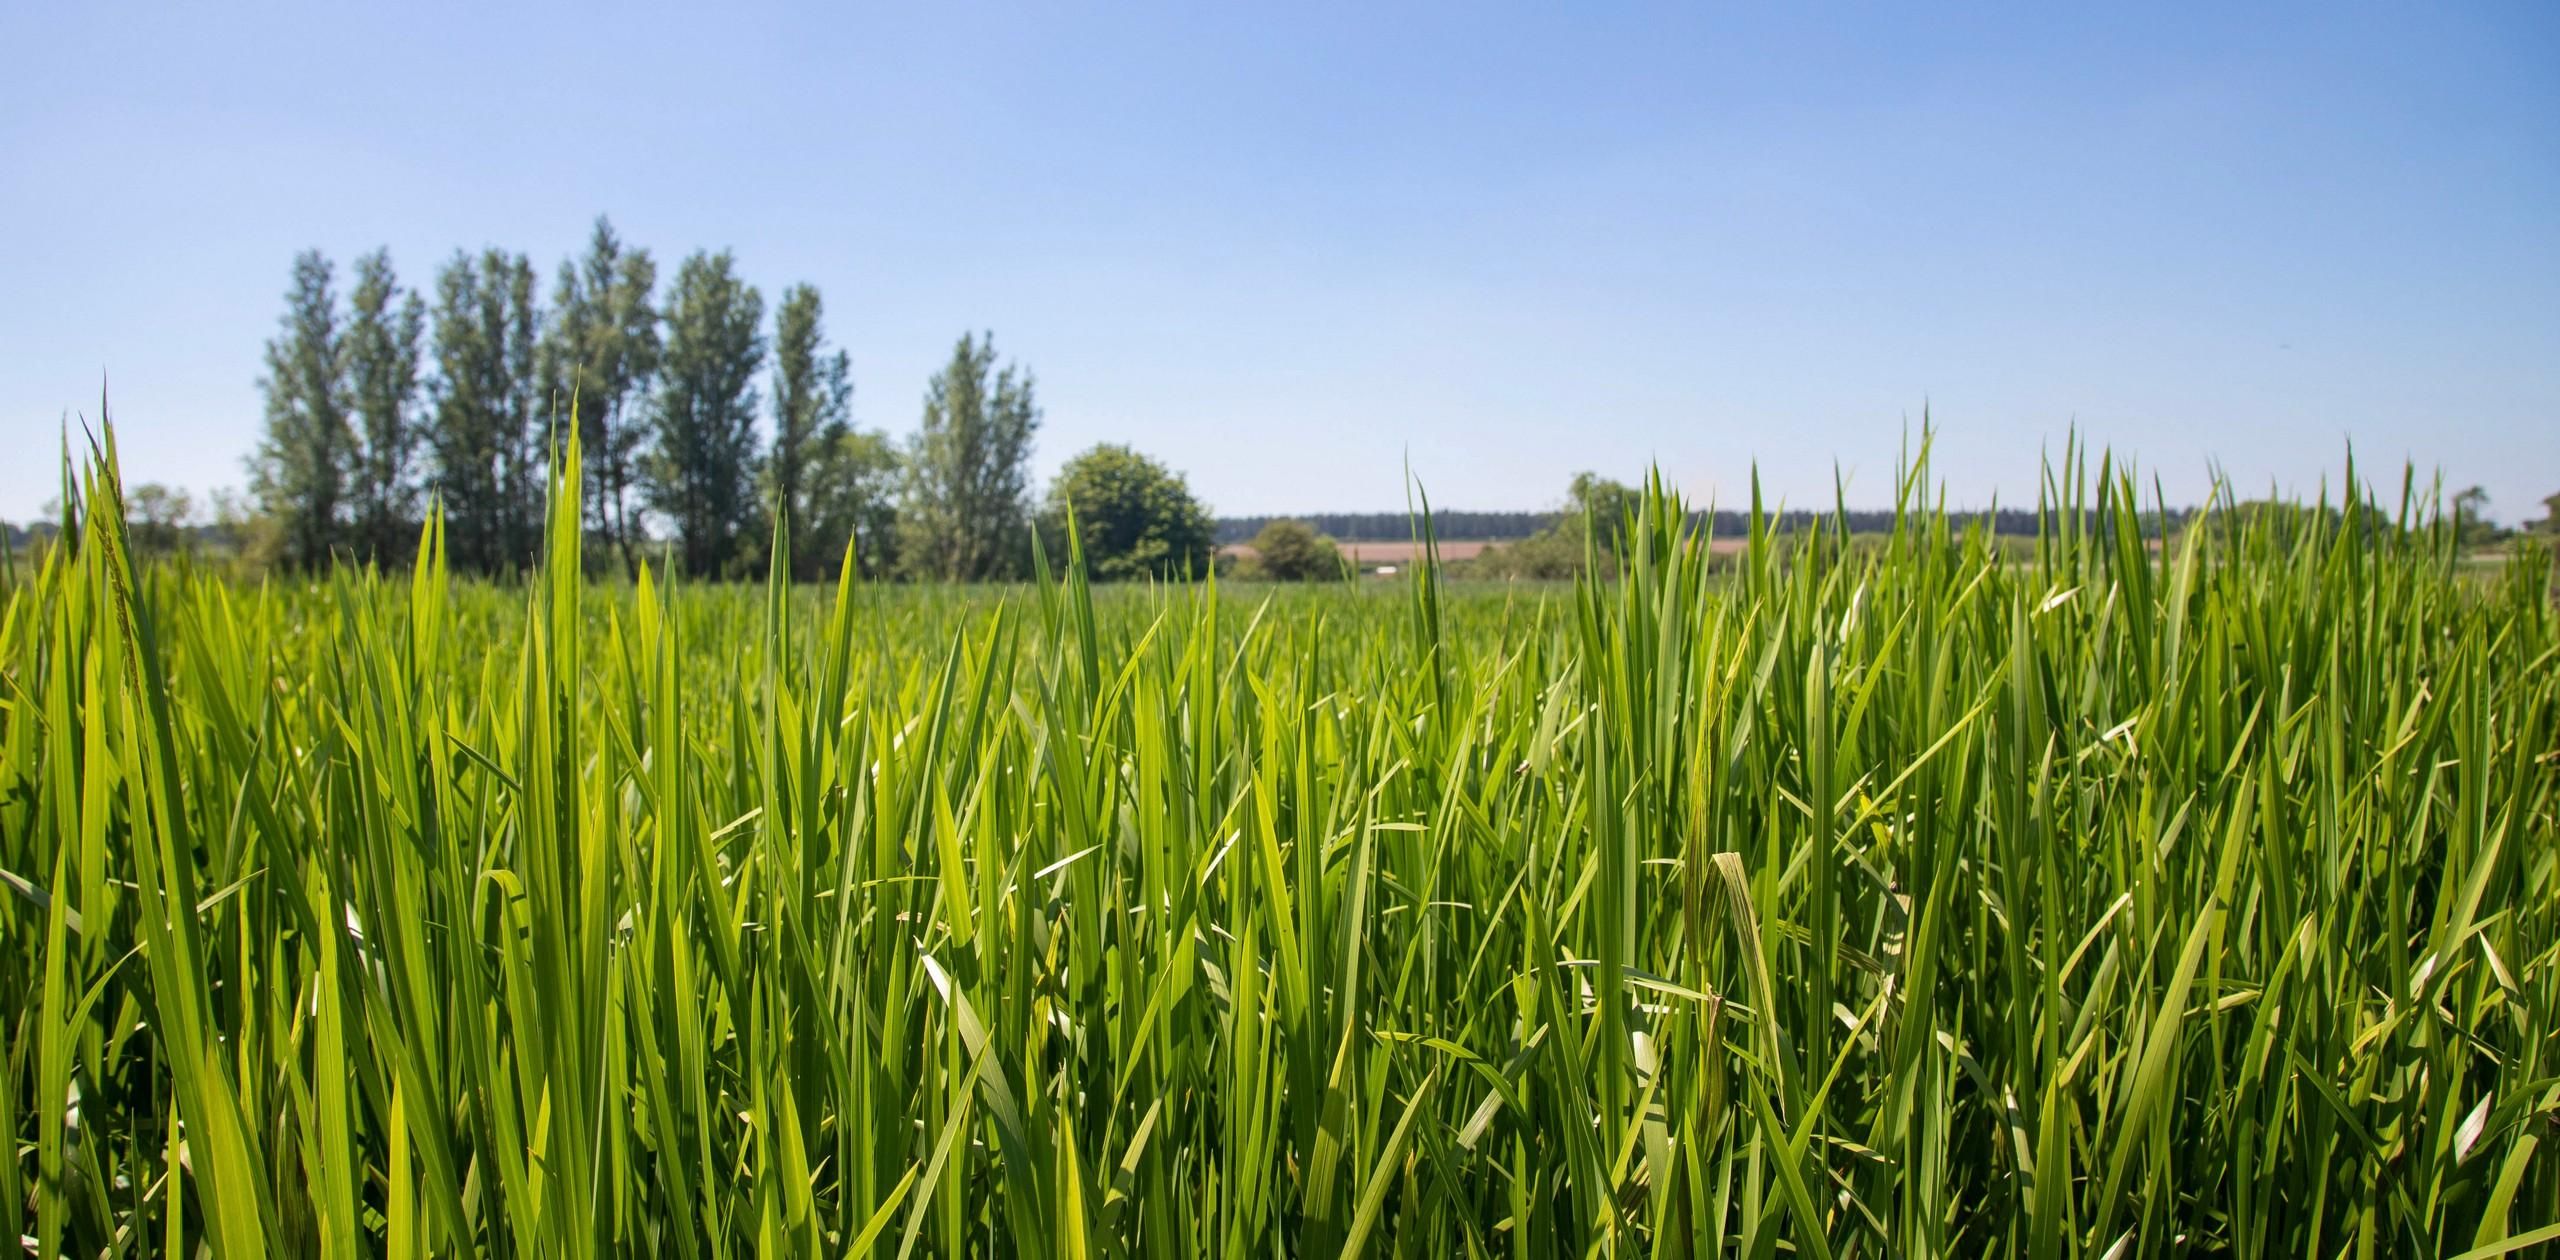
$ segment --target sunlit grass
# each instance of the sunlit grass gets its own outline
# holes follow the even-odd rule
[[[2560,677],[2545,558],[2469,579],[2432,516],[2348,510],[2281,539],[2261,523],[2145,540],[2127,475],[2067,458],[2048,483],[2046,533],[2023,565],[1915,501],[1881,547],[1763,536],[1715,578],[1675,499],[1651,491],[1614,581],[1567,588],[1342,590],[1088,589],[1074,569],[1018,590],[583,585],[572,561],[520,588],[361,573],[253,587],[132,561],[108,457],[89,463],[78,537],[8,583],[0,625],[1,1228],[40,1254],[611,1255],[2400,1255],[2489,1254],[2559,1236],[2560,996]],[[553,481],[551,555],[577,556],[575,472]]]

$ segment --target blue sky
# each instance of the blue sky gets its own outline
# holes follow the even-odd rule
[[[1773,497],[1827,503],[1836,460],[1857,504],[1887,501],[1894,452],[1926,404],[1940,427],[1937,470],[1953,503],[2030,502],[2041,454],[2072,428],[2134,456],[2176,502],[2200,498],[2217,466],[2246,492],[2335,484],[2347,444],[2395,484],[2399,460],[2489,489],[2500,518],[2529,518],[2560,484],[2560,6],[2139,6],[2149,22],[2090,6],[1291,5],[754,7],[8,5],[0,28],[0,517],[27,518],[55,491],[56,429],[110,392],[131,479],[236,486],[261,418],[255,382],[295,251],[389,249],[414,284],[460,246],[527,250],[547,278],[600,211],[662,259],[725,245],[766,293],[813,281],[854,364],[860,424],[907,433],[928,375],[964,329],[988,328],[1041,382],[1040,474],[1095,441],[1125,441],[1167,460],[1221,513],[1402,507],[1407,459],[1439,504],[1544,507],[1581,467],[1630,478],[1654,461],[1695,496],[1737,500],[1756,461]]]

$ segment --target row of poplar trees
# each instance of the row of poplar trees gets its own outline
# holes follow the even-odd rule
[[[864,575],[981,581],[1018,575],[1025,564],[1029,521],[1028,458],[1039,415],[1029,373],[998,361],[990,337],[965,336],[928,388],[920,427],[905,444],[852,425],[849,355],[826,342],[820,292],[806,283],[785,290],[767,333],[764,300],[725,251],[687,256],[662,294],[650,251],[625,245],[600,217],[583,258],[561,264],[546,305],[530,260],[498,249],[454,255],[438,273],[431,298],[401,285],[386,250],[359,258],[343,303],[332,263],[316,250],[297,256],[279,333],[266,347],[264,438],[249,465],[276,562],[310,570],[344,558],[396,566],[408,560],[428,504],[442,506],[448,564],[471,573],[521,572],[538,552],[546,469],[573,422],[581,438],[591,557],[627,568],[662,552],[691,575],[729,576],[760,568],[776,509],[788,513],[796,577],[831,577],[851,542]]]

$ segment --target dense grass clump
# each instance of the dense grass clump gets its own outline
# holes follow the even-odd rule
[[[2385,1255],[2496,1254],[2560,1237],[2559,639],[2541,558],[2487,583],[2460,573],[2445,526],[2364,508],[2145,539],[2128,478],[2067,459],[2047,489],[2048,529],[2023,563],[1911,503],[1881,546],[1764,535],[1714,577],[1680,502],[1655,488],[1623,531],[1615,580],[1539,590],[1409,584],[1258,594],[1196,586],[1090,590],[1074,570],[1015,591],[589,584],[566,562],[519,588],[448,582],[430,523],[416,574],[249,587],[131,560],[111,457],[89,465],[76,539],[7,581],[0,631],[0,1229],[38,1254],[391,1255]],[[550,555],[578,555],[576,472],[554,479]]]

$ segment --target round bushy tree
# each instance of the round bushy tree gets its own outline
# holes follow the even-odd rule
[[[1208,511],[1191,493],[1184,478],[1155,460],[1122,445],[1104,443],[1077,455],[1062,468],[1049,492],[1047,513],[1052,531],[1062,539],[1070,505],[1091,578],[1106,581],[1148,577],[1187,577],[1204,571],[1214,551],[1214,531]]]
[[[1333,578],[1342,575],[1341,557],[1333,541],[1299,520],[1284,519],[1268,522],[1250,544],[1255,556],[1248,575],[1276,581],[1303,581]]]

